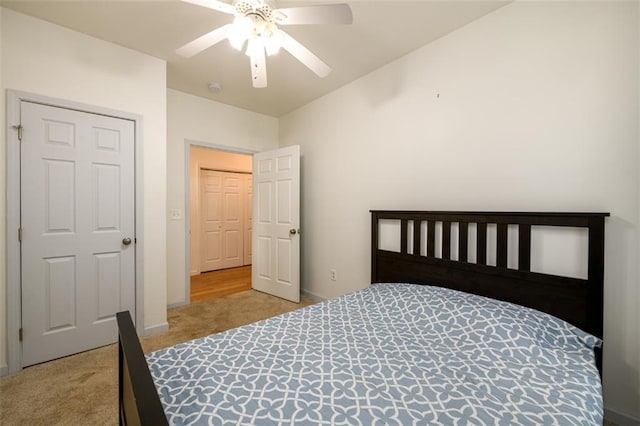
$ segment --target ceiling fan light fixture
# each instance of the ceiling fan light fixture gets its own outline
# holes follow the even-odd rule
[[[281,31],[276,28],[275,31],[271,32],[268,37],[264,38],[264,45],[268,56],[272,56],[278,53],[280,50],[284,41],[284,39]]]
[[[234,21],[229,30],[228,37],[231,45],[237,50],[242,51],[245,41],[248,41],[246,55],[251,56],[253,51],[258,48],[257,45],[266,50],[268,56],[276,54],[280,49],[283,42],[283,38],[281,32],[275,24],[264,19],[261,15],[255,14],[251,14],[246,16],[237,16]]]
[[[245,42],[251,37],[254,31],[253,27],[253,22],[251,18],[244,16],[237,16],[234,20],[233,24],[230,27],[228,32],[227,37],[232,47],[241,52]]]

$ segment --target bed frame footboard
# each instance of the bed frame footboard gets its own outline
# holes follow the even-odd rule
[[[168,425],[168,423],[147,364],[133,323],[129,311],[124,311],[116,314],[119,338],[119,425]]]

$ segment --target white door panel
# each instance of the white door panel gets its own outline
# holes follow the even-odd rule
[[[221,269],[223,261],[222,254],[222,209],[223,203],[222,194],[222,187],[223,185],[222,176],[217,172],[201,170],[200,175],[201,199],[201,230],[202,234],[201,239],[201,272],[205,272],[214,270]]]
[[[114,342],[118,339],[114,313],[129,309],[135,318],[135,245],[122,245],[123,237],[135,238],[134,216],[134,125],[132,121],[26,102],[21,102],[21,123],[24,129],[21,145],[21,226],[24,232],[21,247],[22,265],[23,367]]]
[[[223,264],[225,268],[237,267],[243,265],[243,250],[242,221],[243,217],[242,192],[242,175],[228,173],[224,173],[224,214],[223,229],[225,234],[223,251],[224,255]]]
[[[299,303],[300,293],[300,271],[299,262],[300,240],[299,232],[300,222],[300,149],[298,145],[272,151],[255,154],[253,163],[254,191],[253,244],[255,264],[253,270],[252,283],[254,289],[278,296]]]
[[[245,177],[244,185],[245,183],[244,216],[244,224],[245,228],[244,237],[244,265],[252,265],[252,209],[253,211],[252,202],[252,174]]]

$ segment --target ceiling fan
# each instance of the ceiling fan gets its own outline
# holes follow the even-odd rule
[[[331,4],[286,8],[274,8],[269,0],[234,0],[232,4],[217,0],[181,0],[183,1],[235,16],[233,23],[222,26],[188,43],[176,50],[177,54],[189,58],[226,39],[240,52],[246,43],[246,55],[250,57],[253,87],[262,88],[267,86],[266,57],[274,54],[283,48],[320,77],[324,77],[331,72],[331,68],[314,54],[288,34],[279,28],[279,26],[308,24],[351,24],[353,20],[351,9],[348,4]]]

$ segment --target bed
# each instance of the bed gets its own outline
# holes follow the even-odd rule
[[[372,210],[371,287],[263,321],[143,355],[128,312],[118,313],[120,368],[120,420],[122,424],[551,424],[601,424],[603,411],[601,386],[604,258],[604,223],[607,213],[538,213],[387,211]],[[586,279],[532,272],[532,232],[539,227],[585,228],[588,242]],[[389,223],[399,226],[398,241],[393,250],[383,247],[381,229]]]

